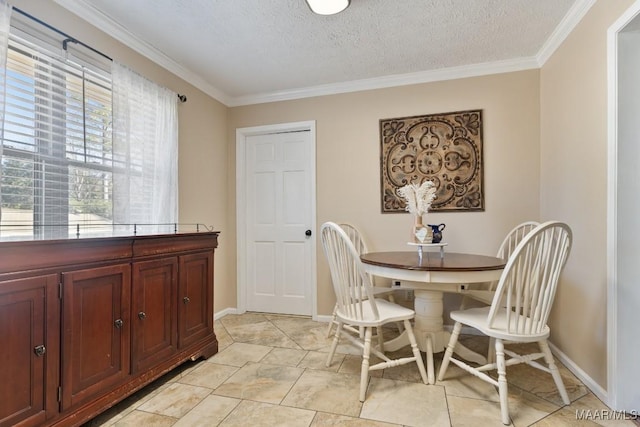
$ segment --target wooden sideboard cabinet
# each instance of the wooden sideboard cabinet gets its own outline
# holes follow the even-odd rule
[[[217,352],[218,345],[213,328],[213,292],[214,252],[217,245],[217,232],[127,237],[11,242],[0,242],[0,426],[80,425],[187,360],[209,357]]]

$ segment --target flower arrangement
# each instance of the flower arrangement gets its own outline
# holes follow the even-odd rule
[[[436,196],[436,189],[435,184],[431,181],[426,181],[419,185],[413,183],[403,186],[397,190],[397,194],[403,198],[404,198],[406,203],[405,210],[420,217],[428,212],[432,203]]]
[[[436,196],[436,189],[435,184],[431,181],[426,181],[419,185],[412,183],[398,189],[396,194],[405,199],[406,204],[405,209],[416,217],[412,232],[412,238],[415,243],[431,243],[433,236],[432,231],[430,227],[425,227],[422,222],[422,216],[428,212],[432,203]]]

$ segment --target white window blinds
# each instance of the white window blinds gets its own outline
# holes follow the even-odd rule
[[[35,30],[29,33],[19,28],[23,26],[14,12],[8,45],[4,92],[5,108],[2,141],[2,184],[1,199],[3,234],[32,234],[40,239],[67,236],[67,227],[82,224],[104,225],[112,223],[112,198],[111,81],[107,72],[83,64],[62,48],[62,36]]]
[[[0,238],[64,238],[75,233],[82,225],[82,233],[131,233],[134,229],[129,225],[136,223],[142,225],[135,232],[171,232],[174,226],[149,228],[146,224],[177,223],[177,94],[155,84],[119,65],[114,69],[121,70],[115,80],[111,73],[112,61],[93,54],[75,41],[45,25],[39,26],[14,11],[11,20],[2,93],[5,104],[1,138],[0,225]],[[113,110],[113,88],[118,87],[117,112]],[[118,137],[114,142],[113,125],[115,120],[118,124]]]

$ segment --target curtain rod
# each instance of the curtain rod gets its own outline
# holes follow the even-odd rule
[[[52,26],[22,10],[13,6],[13,10],[34,21],[59,34],[66,38],[63,42],[63,48],[66,52],[68,42],[78,44],[105,58],[109,60],[109,61],[113,61],[113,59],[107,55],[97,50],[74,38],[62,31]]]
[[[72,37],[64,32],[60,30],[24,11],[16,7],[13,7],[13,10],[34,21],[41,25],[65,37],[62,43],[63,50],[67,51],[68,43],[78,44],[91,51],[103,57],[108,60],[113,62],[113,59],[109,56],[86,44]],[[187,99],[186,95],[178,94],[176,95],[181,103],[185,103]]]

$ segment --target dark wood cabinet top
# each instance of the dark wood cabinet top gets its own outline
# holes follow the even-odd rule
[[[216,248],[218,244],[217,239],[219,231],[208,232],[112,237],[81,238],[73,239],[10,241],[0,242],[0,274],[10,273],[55,267],[59,268],[68,265],[74,265],[122,260],[126,263],[133,258],[210,248]]]
[[[490,256],[445,252],[442,258],[439,252],[423,252],[421,260],[417,251],[403,251],[401,252],[373,252],[362,255],[361,259],[363,263],[385,267],[425,271],[469,271],[500,270],[504,268],[506,264],[506,260]]]

